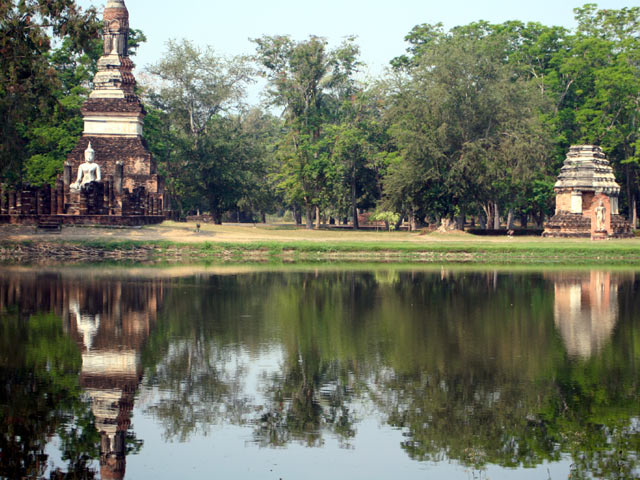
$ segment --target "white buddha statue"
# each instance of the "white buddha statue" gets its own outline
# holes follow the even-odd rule
[[[101,175],[100,168],[94,161],[95,154],[90,142],[84,153],[85,162],[79,166],[77,180],[69,186],[72,191],[78,191],[85,185],[93,181],[101,181]]]

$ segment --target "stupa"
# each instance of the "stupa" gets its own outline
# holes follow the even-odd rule
[[[556,198],[555,214],[545,226],[543,237],[590,237],[595,239],[616,237],[632,237],[631,226],[623,216],[619,214],[618,199],[621,187],[616,182],[612,167],[600,147],[593,145],[578,145],[571,146],[554,187]]]
[[[0,223],[41,223],[45,221],[67,224],[86,223],[133,225],[161,222],[164,217],[164,191],[162,179],[158,175],[155,162],[142,135],[146,111],[135,92],[136,81],[132,73],[134,65],[128,55],[129,13],[123,0],[108,0],[104,12],[103,36],[104,40],[103,53],[98,62],[93,89],[82,108],[84,126],[83,135],[67,158],[63,173],[53,188],[46,186],[40,189],[23,188],[19,191],[3,191],[0,195]]]

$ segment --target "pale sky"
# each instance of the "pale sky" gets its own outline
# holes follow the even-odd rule
[[[361,60],[368,65],[368,72],[373,76],[379,76],[392,58],[403,53],[406,47],[404,36],[417,24],[442,22],[446,28],[481,20],[497,23],[509,20],[537,21],[547,25],[557,25],[574,28],[573,8],[588,3],[583,0],[543,0],[527,1],[487,0],[483,1],[461,0],[326,0],[319,2],[302,2],[291,0],[256,1],[252,0],[209,1],[205,0],[175,0],[168,2],[145,0],[125,0],[130,14],[130,27],[144,30],[148,40],[140,49],[135,59],[137,77],[144,66],[158,60],[164,51],[167,39],[187,38],[200,46],[210,45],[221,55],[252,54],[255,46],[248,39],[266,35],[290,35],[298,41],[313,35],[325,37],[334,47],[346,36],[354,34],[361,49]],[[603,0],[596,2],[600,8],[619,9],[625,7],[640,6],[640,0]],[[106,1],[78,0],[83,7],[95,5],[101,14]]]

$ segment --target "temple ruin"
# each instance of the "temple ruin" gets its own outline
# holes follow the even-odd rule
[[[128,55],[129,14],[123,0],[108,0],[104,12],[103,36],[104,40],[103,53],[98,62],[98,69],[93,81],[94,87],[82,109],[84,125],[83,135],[67,158],[63,174],[58,177],[55,186],[0,191],[0,223],[41,224],[97,224],[136,225],[157,223],[163,220],[165,210],[162,179],[157,174],[155,162],[142,135],[146,111],[134,91],[136,83],[132,71],[134,65]]]
[[[546,223],[543,237],[581,237],[597,239],[633,237],[630,223],[619,213],[618,198],[621,188],[616,182],[612,167],[599,146],[591,145],[577,145],[570,148],[554,187],[556,198],[555,215]]]

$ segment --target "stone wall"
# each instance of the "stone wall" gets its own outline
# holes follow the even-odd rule
[[[555,215],[546,223],[543,237],[587,238],[591,236],[591,219],[580,214],[576,213],[560,212]]]
[[[574,238],[591,238],[592,234],[592,221],[591,216],[563,212],[553,216],[545,225],[545,230],[542,236],[547,237]],[[629,238],[633,237],[631,226],[622,215],[611,215],[611,230],[608,236],[614,238]]]
[[[0,188],[0,214],[13,215],[48,215],[56,212],[57,203],[57,192],[47,185],[41,188],[27,187],[17,190]]]
[[[63,225],[86,224],[119,225],[127,226],[160,223],[164,218],[162,194],[148,192],[144,186],[135,187],[132,192],[126,188],[121,188],[114,180],[110,174],[105,181],[90,183],[78,192],[70,191],[61,178],[53,189],[49,184],[39,188],[29,187],[18,190],[0,188],[0,224],[15,224],[36,225],[44,221],[54,221]]]
[[[556,208],[555,213],[565,212],[571,212],[571,192],[564,192],[556,195]]]
[[[58,222],[62,225],[70,226],[75,225],[96,225],[119,226],[138,226],[156,224],[163,222],[166,217],[159,215],[116,216],[100,215],[14,215],[0,214],[0,224],[37,226],[43,221]]]

